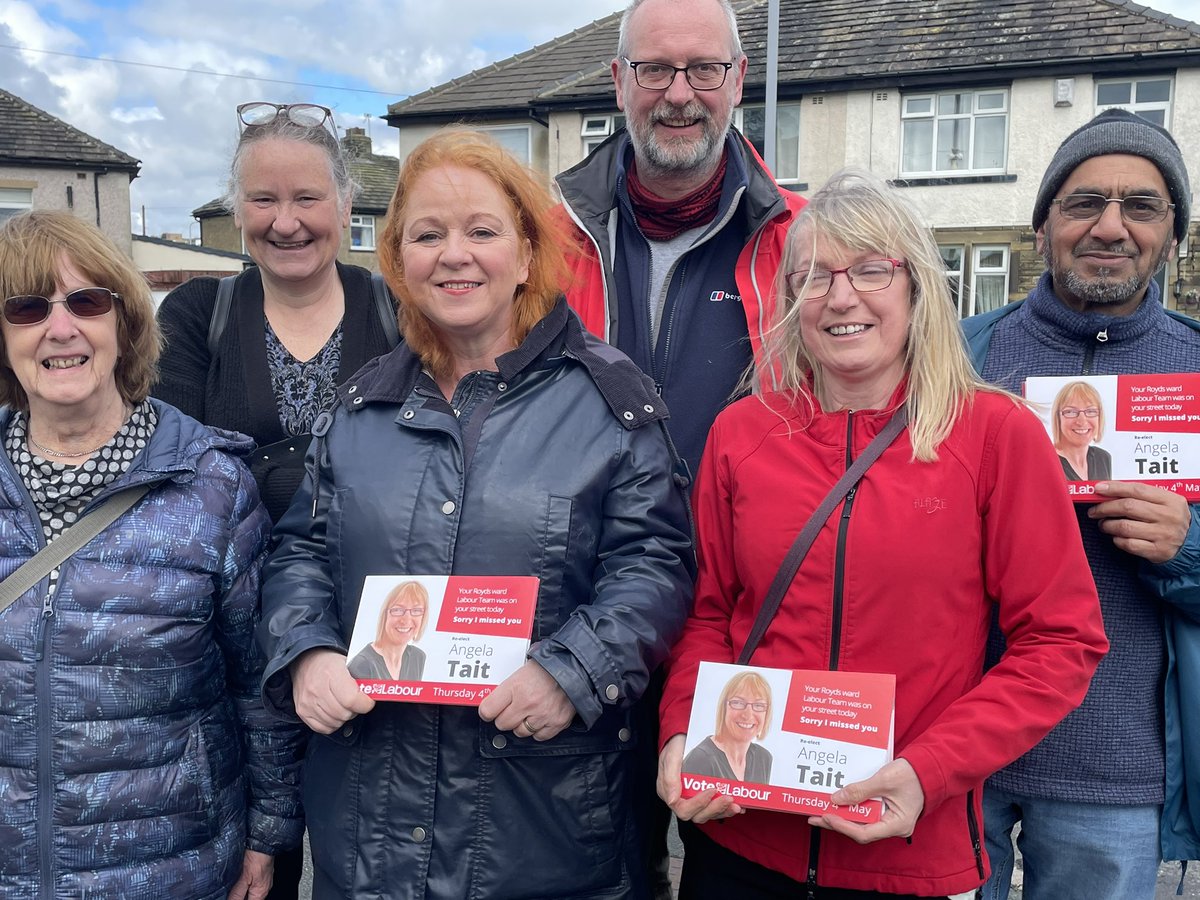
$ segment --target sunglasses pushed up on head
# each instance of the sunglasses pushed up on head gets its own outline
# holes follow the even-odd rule
[[[237,108],[238,117],[243,127],[268,126],[281,116],[293,124],[303,127],[321,127],[333,120],[333,114],[329,108],[314,103],[304,103],[282,104],[265,101],[253,101],[240,104]]]
[[[105,288],[97,287],[87,287],[70,292],[61,300],[53,300],[37,295],[21,295],[7,298],[3,304],[3,318],[10,324],[16,326],[36,325],[48,319],[53,304],[64,303],[71,314],[79,318],[92,318],[104,315],[112,310],[114,301],[120,299],[120,295]]]

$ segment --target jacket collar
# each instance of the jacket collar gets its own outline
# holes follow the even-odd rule
[[[1106,335],[1105,342],[1110,344],[1134,340],[1163,325],[1166,315],[1160,300],[1160,290],[1156,282],[1151,282],[1143,300],[1134,312],[1126,316],[1112,316],[1097,312],[1079,313],[1067,307],[1053,290],[1050,273],[1045,272],[1025,302],[1026,314],[1030,316],[1037,326],[1075,341],[1093,341],[1100,332]]]
[[[618,188],[625,176],[625,158],[632,145],[627,129],[620,129],[580,163],[556,177],[564,201],[591,228],[598,227],[589,220],[607,221],[607,216],[618,204]],[[745,181],[746,189],[741,198],[751,233],[788,208],[778,187],[755,150],[736,128],[731,127],[726,136],[726,151],[733,165],[727,171],[727,183],[735,175]]]
[[[550,312],[533,327],[520,346],[496,358],[498,373],[503,381],[512,382],[526,372],[539,368],[553,357],[568,357],[583,365],[618,420],[629,430],[667,417],[666,406],[654,391],[652,383],[623,353],[587,334],[578,318],[569,308],[565,297],[560,295]],[[340,403],[352,411],[374,403],[403,404],[410,396],[423,369],[419,359],[403,341],[395,350],[370,362],[338,390]]]
[[[113,484],[119,487],[127,485],[132,481],[159,480],[181,476],[188,476],[195,471],[200,457],[209,450],[217,450],[236,456],[246,456],[254,449],[254,441],[245,435],[204,425],[170,405],[151,397],[150,402],[155,410],[158,422],[147,446],[133,461],[128,471]],[[14,411],[6,407],[0,409],[0,435],[6,431]]]

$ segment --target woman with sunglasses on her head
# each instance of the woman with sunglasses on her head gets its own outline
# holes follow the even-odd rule
[[[206,424],[246,433],[259,444],[250,464],[273,523],[283,514],[303,476],[303,460],[314,418],[333,401],[335,388],[369,360],[395,345],[381,319],[368,270],[336,262],[337,254],[350,217],[355,188],[344,153],[330,129],[331,111],[318,105],[251,102],[237,108],[242,129],[232,162],[225,203],[242,232],[245,249],[255,264],[236,278],[229,310],[216,316],[225,321],[214,350],[210,350],[210,333],[218,298],[219,280],[202,277],[183,283],[165,298],[157,314],[166,340],[156,395]],[[303,868],[302,850],[279,857],[271,900],[295,900]]]
[[[158,313],[166,343],[156,395],[207,424],[247,433],[260,445],[252,466],[273,522],[283,513],[303,475],[302,462],[313,420],[334,398],[334,389],[370,359],[391,349],[395,322],[383,323],[367,269],[337,263],[337,254],[349,222],[355,186],[343,151],[331,130],[331,111],[318,105],[251,102],[238,107],[242,131],[233,157],[225,202],[242,234],[246,251],[256,265],[237,277],[226,324],[213,353],[209,348],[209,336],[218,294],[218,279],[197,277],[167,295]]]
[[[1057,460],[1040,422],[1017,399],[978,382],[965,355],[940,256],[931,234],[894,190],[868,173],[836,174],[809,202],[790,229],[778,282],[779,307],[751,395],[724,410],[711,431],[694,494],[700,564],[694,610],[671,657],[662,710],[659,793],[679,817],[686,851],[679,897],[694,898],[814,898],[943,897],[974,891],[986,877],[980,804],[983,779],[1028,749],[1081,700],[1106,644],[1097,600]],[[856,825],[832,814],[814,817],[744,809],[714,789],[683,799],[679,782],[685,734],[700,661],[735,662],[750,644],[749,663],[791,669],[830,669],[896,675],[895,759],[866,780],[837,789],[831,800],[840,806],[879,796],[888,804],[880,822]],[[757,645],[749,639],[766,594],[793,542],[837,481],[883,431],[882,453],[823,523]],[[1009,643],[1000,663],[982,675],[989,626],[995,612]]]
[[[0,892],[7,896],[120,897],[124,900],[264,898],[271,882],[273,855],[300,842],[302,830],[299,799],[300,730],[273,719],[257,699],[263,660],[254,642],[261,568],[267,549],[270,522],[248,470],[238,459],[253,447],[246,438],[209,429],[165,403],[147,398],[161,346],[150,291],[130,261],[92,225],[67,213],[34,211],[16,216],[0,227],[0,344],[4,365],[0,372],[0,583],[50,542],[58,540],[127,488],[144,486],[145,495],[0,612],[0,797]]]

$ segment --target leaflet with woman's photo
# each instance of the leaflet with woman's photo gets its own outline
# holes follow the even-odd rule
[[[1141,482],[1173,491],[1191,500],[1200,500],[1200,373],[1032,377],[1025,381],[1024,392],[1043,422],[1059,456],[1070,496],[1077,502],[1096,502],[1094,483],[1109,479]]]
[[[539,582],[536,577],[518,576],[493,577],[481,576],[376,575],[366,577],[348,652],[348,668],[363,692],[379,700],[477,706],[504,679],[524,664],[529,646]]]
[[[874,799],[847,806],[833,805],[828,798],[841,787],[870,777],[893,758],[895,675],[835,671],[791,670],[705,662],[700,665],[686,740],[682,774],[683,796],[689,797],[713,787],[745,806],[808,815],[835,814],[856,822],[878,822],[883,810],[882,800]]]

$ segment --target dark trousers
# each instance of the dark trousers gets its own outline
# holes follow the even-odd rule
[[[274,857],[274,877],[271,889],[267,896],[267,900],[297,900],[299,893],[299,887],[303,871],[304,854],[302,845],[292,850],[286,851]]]
[[[685,847],[685,853],[679,891],[679,900],[729,900],[732,896],[742,900],[860,900],[924,900],[913,895],[901,895],[815,886],[811,895],[806,885],[746,859],[711,840],[698,827],[685,822],[679,822],[679,831]]]

